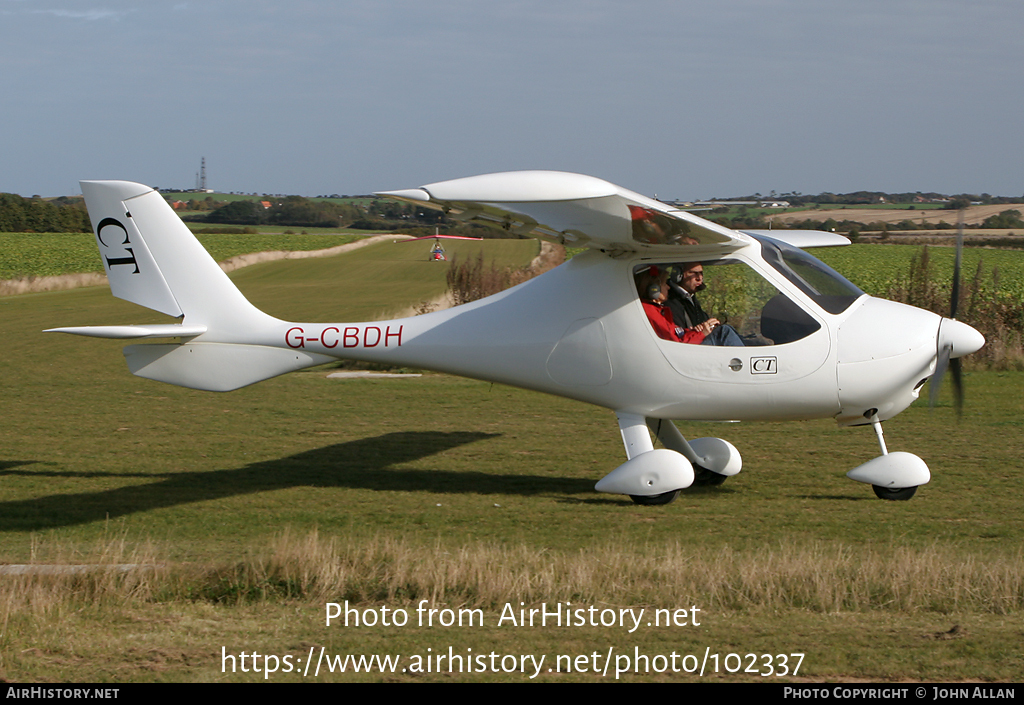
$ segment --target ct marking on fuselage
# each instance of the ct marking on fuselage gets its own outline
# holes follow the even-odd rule
[[[122,246],[131,244],[128,232],[124,225],[119,221],[113,218],[108,217],[101,220],[97,227],[97,238],[100,244],[106,248],[110,247],[103,239],[102,232],[105,227],[111,226],[120,228],[124,234],[124,239],[121,244]],[[124,247],[124,251],[128,253],[129,257],[122,257],[112,258],[104,254],[105,259],[109,268],[118,265],[134,265],[135,268],[133,274],[139,274],[140,270],[132,248],[128,247]]]
[[[360,347],[371,348],[381,345],[385,347],[398,347],[402,345],[402,334],[404,326],[398,326],[396,331],[392,331],[392,327],[369,326],[346,326],[342,328],[334,326],[328,326],[321,329],[312,329],[307,332],[303,327],[292,327],[285,333],[285,343],[293,349],[305,348],[307,343],[318,343],[325,348],[332,349],[337,347],[350,348]]]
[[[777,374],[777,358],[773,356],[757,357],[750,359],[751,370],[751,374]]]

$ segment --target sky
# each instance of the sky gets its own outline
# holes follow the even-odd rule
[[[550,169],[594,175],[646,195],[685,200],[789,192],[911,191],[1024,195],[1024,4],[1018,0],[476,0],[205,0],[198,2],[119,0],[0,0],[0,191],[26,195],[76,195],[79,179],[126,179],[158,187],[193,188],[202,156],[206,158],[208,186],[221,192],[360,195],[484,173],[526,169]]]

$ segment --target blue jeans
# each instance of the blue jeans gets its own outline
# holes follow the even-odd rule
[[[731,326],[724,324],[714,327],[710,334],[705,337],[701,344],[704,345],[727,346],[744,346],[744,344],[739,336]]]

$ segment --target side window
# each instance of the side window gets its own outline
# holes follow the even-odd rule
[[[795,342],[820,329],[819,323],[749,265],[735,259],[703,263],[659,263],[639,265],[634,270],[638,293],[650,323],[660,338],[690,343],[688,332],[707,319],[717,319],[722,329],[706,338],[702,344],[729,346],[767,346]],[[660,288],[666,294],[664,302],[651,295],[658,287],[659,277],[668,285]],[[703,268],[703,281],[692,273]],[[665,332],[674,325],[676,336],[671,336]]]

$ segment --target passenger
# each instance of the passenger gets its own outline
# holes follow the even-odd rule
[[[705,333],[692,328],[688,329],[679,326],[675,323],[672,311],[665,305],[669,294],[668,273],[653,265],[637,277],[638,290],[646,314],[657,335],[662,339],[699,345],[704,339]]]
[[[743,341],[732,327],[721,323],[718,319],[710,317],[702,308],[695,294],[705,289],[703,266],[701,262],[690,262],[682,265],[676,281],[669,282],[667,306],[672,312],[675,320],[685,327],[701,332],[704,336],[700,343],[706,345],[729,346],[744,346]]]

